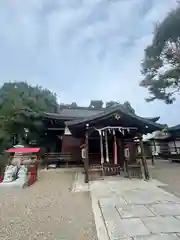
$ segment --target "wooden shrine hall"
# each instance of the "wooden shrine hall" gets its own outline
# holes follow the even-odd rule
[[[162,130],[164,126],[155,122],[158,118],[154,119],[142,118],[136,115],[127,112],[119,106],[117,107],[111,108],[97,114],[87,117],[64,122],[74,138],[81,139],[82,145],[81,144],[82,159],[84,163],[85,175],[85,182],[107,175],[111,175],[124,174],[125,177],[133,177],[135,175],[141,178],[144,175],[146,179],[149,179],[149,175],[148,168],[144,153],[142,138],[143,134],[151,133],[158,130]]]

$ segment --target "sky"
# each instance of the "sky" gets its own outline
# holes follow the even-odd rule
[[[178,109],[180,106],[180,98],[172,105],[167,105],[163,102],[157,101],[150,103],[146,103],[144,99],[148,96],[148,90],[140,87],[139,83],[142,78],[140,71],[144,53],[144,48],[151,43],[155,24],[159,21],[162,21],[169,11],[176,6],[176,0],[0,0],[0,85],[7,81],[26,81],[31,84],[35,85],[37,84],[49,89],[56,93],[59,102],[70,103],[75,101],[80,105],[88,105],[91,99],[103,100],[105,102],[111,100],[116,100],[122,103],[128,100],[139,115],[145,117],[161,116],[160,122],[171,125],[180,124],[180,113]]]

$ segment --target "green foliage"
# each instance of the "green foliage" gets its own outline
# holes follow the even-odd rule
[[[61,107],[64,108],[77,108],[78,106],[76,102],[72,102],[71,104],[66,104],[62,103],[58,106],[61,108]]]
[[[10,154],[9,153],[4,151],[4,152],[0,154],[0,177],[1,175],[1,171],[4,166],[8,164],[8,160],[10,156]]]
[[[144,75],[144,79],[140,82],[140,86],[147,88],[151,96],[145,100],[152,101],[156,99],[162,100],[169,104],[173,103],[175,99],[175,93],[178,93],[180,90],[180,5],[178,8],[169,13],[167,17],[159,24],[156,27],[152,44],[145,49],[145,55],[144,60],[142,64],[142,74]]]
[[[106,102],[106,108],[115,107],[119,105],[120,103],[116,101],[108,101],[110,102]]]
[[[38,86],[34,87],[24,82],[8,82],[3,85],[0,89],[0,152],[1,152],[14,144],[18,144],[27,145],[30,143],[35,142],[36,145],[41,146],[45,146],[49,144],[49,138],[45,137],[45,127],[42,120],[42,114],[45,112],[58,112],[59,107],[56,100],[56,95],[52,93],[47,89],[43,89]],[[91,100],[89,108],[98,109],[103,109],[103,100]],[[121,105],[127,112],[135,113],[129,102],[125,102],[125,103]],[[111,101],[106,103],[106,107],[113,107],[121,104],[116,101]],[[70,108],[74,108],[78,107],[76,103],[72,102],[71,104],[60,104],[61,108],[62,106]],[[28,129],[28,133],[26,135],[25,129]]]
[[[89,107],[90,108],[96,109],[99,110],[103,108],[103,101],[101,100],[91,100]]]
[[[132,108],[131,104],[127,101],[122,104],[121,104],[117,101],[108,101],[110,102],[106,102],[106,108],[108,108],[115,107],[119,105],[120,106],[126,111],[129,113],[135,114],[135,110]]]
[[[127,101],[125,102],[121,105],[124,110],[129,113],[135,114],[135,110],[132,108],[131,104]]]
[[[12,145],[12,135],[19,136],[19,139],[24,140],[24,136],[25,134],[24,129],[27,128],[30,132],[34,132],[39,133],[43,131],[43,127],[42,123],[41,118],[42,113],[47,112],[56,112],[58,107],[56,100],[56,95],[52,93],[47,89],[43,89],[38,86],[34,87],[24,82],[8,82],[3,85],[0,89],[0,136],[1,150]]]
[[[106,108],[110,108],[118,106],[120,106],[126,111],[130,113],[131,113],[135,114],[135,110],[132,108],[131,104],[127,101],[122,104],[119,103],[121,102],[111,100],[111,101],[106,102],[105,107]],[[103,109],[103,101],[101,100],[91,100],[90,105],[89,107],[92,108],[99,110]]]

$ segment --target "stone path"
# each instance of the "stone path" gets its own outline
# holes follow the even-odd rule
[[[157,181],[152,181],[148,182],[141,180],[131,180],[113,177],[111,178],[107,178],[102,181],[97,181],[90,183],[89,188],[91,192],[92,205],[93,209],[97,232],[99,240],[121,240],[125,239],[144,240],[155,240],[159,239],[172,240],[180,239],[180,198],[177,197],[157,187],[165,185]]]
[[[83,192],[81,191],[85,192],[90,190],[89,188],[89,184],[85,183],[84,182],[84,174],[83,174],[79,171],[78,170],[75,174],[75,178],[73,183],[72,192]]]
[[[137,237],[141,237],[140,239],[145,239],[141,236],[146,236],[145,240],[155,236],[151,234],[172,233],[180,233],[180,199],[177,199],[170,195],[163,192],[160,194],[155,190],[148,191],[144,189],[138,189],[125,192],[120,195],[116,198],[113,197],[108,199],[106,198],[99,198],[99,204],[105,223],[108,233],[110,240],[119,239],[130,239],[130,237],[135,237],[135,239],[139,239]],[[148,202],[147,199],[148,194],[149,196]],[[172,239],[167,235],[169,238],[167,239]],[[178,238],[176,234],[177,240]]]
[[[160,161],[156,161],[156,163],[154,167],[149,169],[150,171],[151,176],[156,179],[167,184],[167,186],[163,186],[163,188],[164,190],[176,195],[176,196],[180,197],[180,163],[169,163],[169,161],[164,161],[158,160]]]

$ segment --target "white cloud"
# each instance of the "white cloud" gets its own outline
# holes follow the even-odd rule
[[[155,22],[162,20],[170,9],[176,5],[176,0],[72,0],[13,0],[1,0],[0,5],[0,45],[2,50],[0,56],[0,67],[1,65],[0,78],[1,82],[12,79],[21,80],[26,80],[34,84],[39,84],[49,88],[57,93],[60,100],[66,102],[76,101],[80,104],[88,104],[90,99],[102,99],[105,101],[113,99],[123,102],[129,100],[136,109],[138,113],[145,116],[158,115],[162,115],[162,122],[178,123],[176,116],[176,109],[179,103],[172,106],[167,106],[160,102],[156,102],[149,104],[145,103],[144,98],[148,96],[147,91],[139,87],[138,84],[141,78],[140,71],[140,64],[143,57],[143,49],[151,42],[152,34]],[[171,119],[167,112],[171,111]]]

